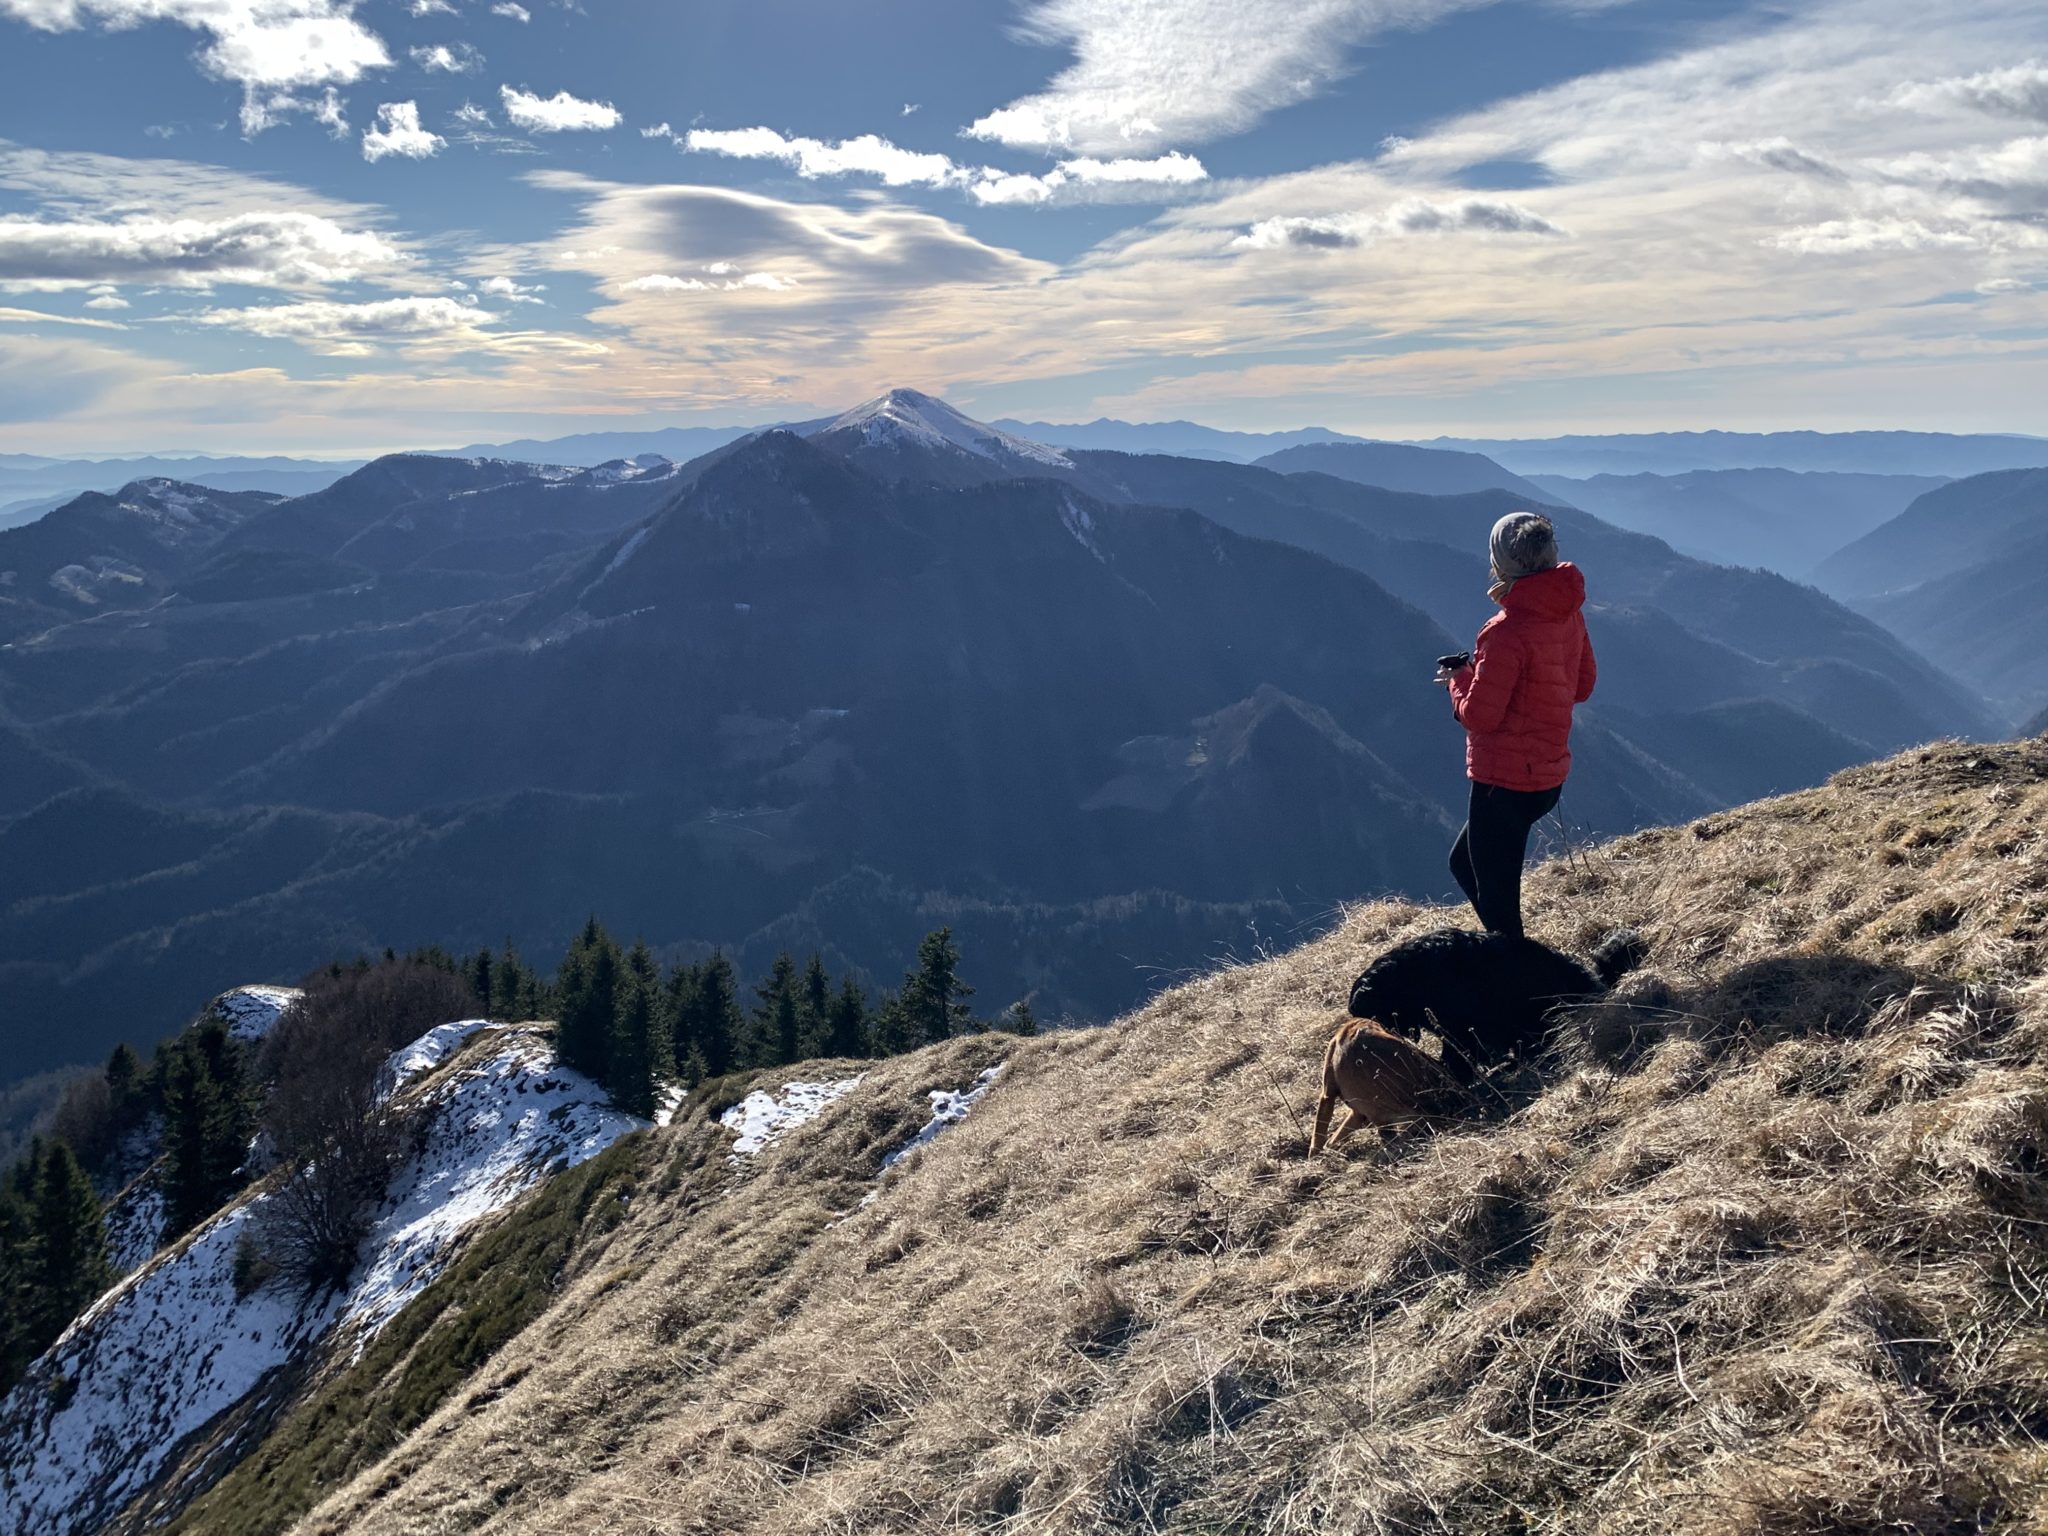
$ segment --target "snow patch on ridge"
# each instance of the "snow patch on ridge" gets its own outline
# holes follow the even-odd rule
[[[556,1064],[551,1040],[538,1030],[506,1028],[495,1049],[423,1083],[420,1106],[426,1117],[412,1156],[394,1174],[364,1244],[352,1286],[308,1299],[282,1282],[236,1297],[233,1280],[235,1248],[270,1197],[259,1193],[222,1213],[118,1283],[73,1324],[0,1403],[0,1532],[96,1529],[160,1473],[181,1442],[340,1325],[358,1354],[384,1325],[446,1268],[464,1231],[520,1198],[550,1173],[581,1163],[647,1122],[610,1108],[597,1084]],[[396,1084],[442,1063],[484,1020],[439,1027],[386,1060],[386,1077]]]
[[[244,1042],[259,1040],[270,1031],[287,1007],[303,995],[300,989],[280,986],[252,985],[233,989],[216,998],[208,1012],[226,1024],[231,1037]]]
[[[909,1141],[884,1157],[877,1175],[886,1173],[905,1157],[934,1141],[943,1130],[963,1120],[974,1105],[991,1090],[1004,1071],[1005,1063],[998,1063],[982,1072],[968,1088],[956,1091],[932,1090],[929,1095],[932,1107],[932,1117]]]
[[[428,1090],[429,1129],[417,1154],[398,1174],[364,1245],[370,1256],[343,1309],[346,1324],[360,1329],[355,1354],[444,1269],[463,1230],[514,1202],[547,1174],[583,1163],[647,1122],[608,1106],[603,1089],[588,1078],[557,1063],[552,1046],[533,1031],[508,1030],[500,1050]],[[462,1039],[489,1022],[480,1020],[439,1027],[387,1063],[387,1071],[400,1082],[407,1076],[398,1057],[445,1059]]]
[[[490,1019],[477,1018],[435,1026],[409,1044],[392,1053],[381,1070],[379,1084],[381,1096],[387,1097],[413,1078],[447,1060],[471,1034],[490,1025]]]
[[[719,1123],[739,1134],[729,1155],[735,1163],[751,1156],[814,1117],[861,1082],[864,1074],[827,1082],[792,1082],[785,1085],[780,1096],[757,1090],[719,1116]]]

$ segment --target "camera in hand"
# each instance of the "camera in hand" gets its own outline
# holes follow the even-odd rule
[[[1469,652],[1462,652],[1438,657],[1436,664],[1440,670],[1454,672],[1463,668],[1469,664],[1471,659]]]

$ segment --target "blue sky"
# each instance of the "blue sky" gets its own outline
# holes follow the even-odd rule
[[[1255,429],[1316,423],[1384,436],[1803,426],[2048,431],[2048,7],[2014,0],[1955,0],[1940,16],[1900,0],[1754,5],[1715,0],[874,0],[641,0],[0,0],[0,452],[189,450],[351,453],[570,431],[809,414],[909,383],[985,416],[1188,418]]]

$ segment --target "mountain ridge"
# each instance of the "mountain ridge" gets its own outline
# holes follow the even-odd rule
[[[1570,949],[1624,921],[1643,929],[1648,960],[1616,993],[1563,1019],[1550,1054],[1491,1083],[1500,1100],[1411,1138],[1303,1158],[1322,1042],[1361,963],[1451,914],[1398,901],[1359,903],[1326,938],[1203,974],[1106,1027],[1027,1040],[973,1035],[867,1067],[815,1062],[726,1082],[498,1216],[473,1251],[396,1316],[391,1340],[286,1394],[267,1427],[177,1490],[184,1510],[145,1489],[114,1529],[171,1512],[173,1533],[385,1536],[482,1524],[512,1534],[636,1523],[755,1536],[884,1508],[917,1525],[980,1522],[1191,1533],[1262,1520],[1281,1533],[1418,1526],[1506,1532],[1539,1506],[1618,1528],[1689,1533],[1710,1509],[1757,1533],[1828,1523],[1932,1529],[2040,1508],[2041,1452],[2022,1415],[2040,1388],[2041,1320],[2004,1265],[2030,1261],[2048,1092],[2044,935],[2034,876],[2048,849],[2048,743],[1944,744],[1850,770],[1823,786],[1565,853],[1529,877],[1531,932]],[[549,1299],[501,1327],[459,1310],[498,1278],[538,1265]],[[732,1108],[799,1097],[817,1112],[743,1151]],[[369,1403],[403,1404],[394,1433],[381,1433]],[[2019,1347],[1983,1356],[1986,1326]]]

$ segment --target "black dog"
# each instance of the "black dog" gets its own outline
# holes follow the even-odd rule
[[[1371,1019],[1411,1041],[1428,1029],[1444,1040],[1443,1064],[1460,1082],[1471,1083],[1480,1070],[1541,1042],[1550,1012],[1561,1005],[1595,999],[1646,958],[1647,944],[1635,930],[1618,930],[1601,942],[1585,964],[1529,938],[1446,928],[1405,941],[1380,956],[1355,980],[1348,1010],[1353,1017]]]

